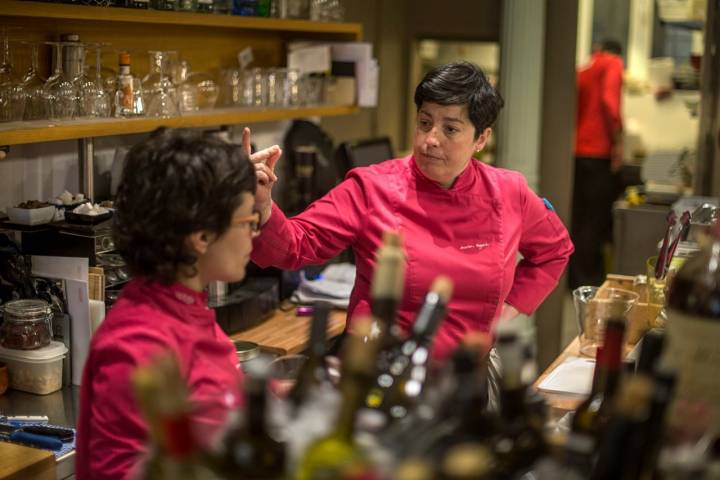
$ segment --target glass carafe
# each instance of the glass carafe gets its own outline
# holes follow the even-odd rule
[[[145,98],[145,104],[149,106],[153,102],[153,98],[158,97],[162,94],[164,102],[174,102],[177,110],[178,104],[176,85],[171,80],[170,74],[177,55],[176,51],[149,51],[149,73],[142,80],[142,85]]]

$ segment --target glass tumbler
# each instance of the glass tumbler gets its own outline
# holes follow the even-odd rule
[[[574,300],[580,333],[580,353],[586,356],[595,357],[598,347],[602,346],[606,323],[609,318],[618,317],[626,318],[627,314],[639,299],[639,295],[632,291],[615,288],[580,287],[573,292],[573,300]]]

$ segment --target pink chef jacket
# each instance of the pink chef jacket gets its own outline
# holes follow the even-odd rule
[[[147,428],[134,399],[129,378],[132,371],[161,352],[170,350],[177,356],[182,372],[187,379],[191,401],[199,407],[193,417],[193,425],[201,443],[208,445],[220,430],[228,412],[237,408],[242,402],[240,389],[241,375],[238,369],[234,346],[215,321],[215,312],[207,306],[206,296],[178,284],[167,286],[141,279],[129,282],[93,337],[82,381],[78,422],[76,473],[78,479],[121,479],[130,477],[140,457],[146,450]]]
[[[357,275],[349,306],[349,316],[369,313],[369,294],[376,253],[386,229],[398,230],[402,235],[407,259],[406,283],[398,320],[400,326],[407,331],[411,325],[429,287],[437,275],[446,274],[454,281],[455,289],[446,318],[436,334],[433,354],[436,359],[446,358],[469,330],[491,331],[505,301],[527,315],[532,313],[557,284],[573,248],[568,232],[555,213],[527,185],[521,174],[508,170],[496,168],[472,160],[450,189],[445,189],[423,175],[412,156],[351,170],[343,182],[300,214],[289,219],[274,205],[272,214],[253,246],[252,260],[259,265],[293,269],[326,261],[350,245],[355,250]],[[518,264],[518,251],[524,257]]]

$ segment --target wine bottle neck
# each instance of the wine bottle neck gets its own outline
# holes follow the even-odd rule
[[[266,415],[266,395],[264,391],[256,391],[248,393],[248,405],[247,409],[248,427],[251,432],[255,434],[261,434],[265,433],[266,427],[265,423]]]
[[[366,391],[362,386],[364,383],[361,379],[349,378],[347,380],[343,380],[341,384],[341,390],[342,400],[334,432],[334,436],[341,438],[349,442],[352,439],[355,428],[355,420],[356,414],[363,402]]]

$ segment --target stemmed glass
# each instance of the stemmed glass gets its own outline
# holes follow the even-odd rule
[[[104,81],[102,75],[102,63],[101,61],[102,47],[109,44],[97,43],[87,44],[95,48],[96,58],[95,78],[93,79],[91,75],[83,75],[80,80],[79,88],[80,96],[80,105],[81,111],[84,116],[105,118],[110,116],[112,108],[112,101],[109,93],[104,87]]]
[[[8,33],[9,29],[6,27],[2,29],[2,60],[0,60],[0,121],[13,121],[22,120],[25,104],[25,94],[22,87],[21,82],[14,70],[11,58]]]
[[[44,42],[55,47],[55,69],[52,76],[48,79],[44,87],[44,96],[47,115],[50,120],[72,119],[76,114],[77,98],[77,92],[72,82],[68,80],[63,72],[62,63],[62,46],[69,42]]]
[[[27,121],[32,120],[37,120],[46,118],[45,101],[43,92],[46,81],[39,73],[39,48],[40,44],[36,42],[22,42],[26,45],[29,45],[31,49],[31,64],[26,73],[22,81],[22,85],[25,95],[25,107],[23,119]]]

